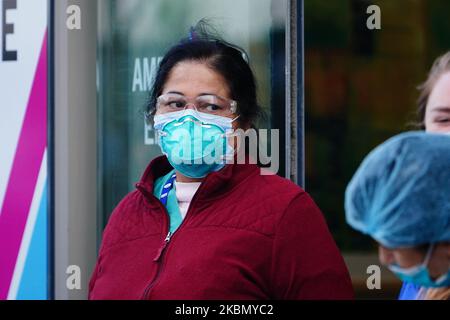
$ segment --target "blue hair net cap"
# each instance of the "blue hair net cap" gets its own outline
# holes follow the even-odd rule
[[[450,241],[450,135],[425,133],[426,132],[407,132],[394,137],[374,149],[364,160],[347,187],[345,198],[346,221],[355,229],[369,235],[387,248],[410,247],[429,243],[446,242]]]

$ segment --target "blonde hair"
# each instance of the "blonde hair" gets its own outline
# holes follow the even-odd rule
[[[450,72],[450,51],[435,60],[431,69],[429,73],[426,81],[418,87],[420,94],[417,104],[418,104],[417,114],[418,118],[418,122],[417,126],[422,130],[425,130],[425,121],[426,109],[428,102],[430,96],[434,87],[441,76],[447,72]]]

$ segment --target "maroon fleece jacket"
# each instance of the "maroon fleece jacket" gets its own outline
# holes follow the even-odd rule
[[[140,182],[135,185],[137,189],[126,196],[114,210],[104,231],[98,259],[89,284],[89,299],[184,299],[188,300],[289,299],[352,299],[354,294],[348,271],[320,211],[308,194],[292,182],[275,175],[262,175],[259,168],[252,164],[228,164],[220,171],[209,174],[202,182],[190,205],[186,217],[169,242],[164,241],[169,229],[169,218],[164,206],[153,194],[153,182],[173,169],[164,156],[152,160]]]

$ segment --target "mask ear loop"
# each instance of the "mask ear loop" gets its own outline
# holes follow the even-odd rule
[[[225,132],[224,137],[227,138],[233,138],[241,136],[236,132],[235,128],[234,130],[233,128],[231,132]],[[225,156],[225,159],[233,157],[234,159],[234,155],[237,151],[237,148],[233,148],[234,150],[232,157],[231,155]],[[234,119],[231,120],[231,124],[232,123],[241,117],[241,115],[237,115]],[[236,106],[237,105],[234,105],[234,109]],[[234,112],[236,111],[235,109]],[[237,143],[236,140],[235,142]]]
[[[392,264],[387,267],[390,269],[390,270],[395,272],[395,271],[399,272],[402,271],[406,271],[407,273],[411,273],[413,269],[414,271],[418,269],[416,268],[426,268],[428,264],[432,254],[434,246],[434,244],[430,244],[430,245],[425,256],[425,258],[423,262],[419,265],[414,266],[406,269],[398,267],[396,264]]]
[[[230,129],[232,130],[228,130],[221,136],[225,138],[230,138],[239,137],[239,134],[235,132],[237,131],[234,129]],[[237,149],[233,148],[233,154],[222,155],[221,158],[223,160],[230,160],[230,161],[234,159],[234,156],[236,152],[236,150]],[[235,121],[239,118],[240,118],[240,114],[233,119],[231,121],[232,124]],[[227,143],[228,145],[228,140]]]
[[[439,284],[446,280],[450,275],[448,275],[449,272],[450,271],[450,267],[449,266],[449,271],[448,270],[446,275],[446,273],[445,273],[439,277],[435,280],[435,283]]]
[[[434,247],[434,243],[431,243],[429,247],[424,260],[423,265],[425,267],[427,267],[429,262],[431,258]]]
[[[423,264],[424,267],[428,267],[427,266],[431,258],[433,250],[436,244],[432,243],[429,248],[428,250],[424,261]],[[435,283],[439,283],[444,281],[446,279],[447,275],[448,274],[443,274],[443,275],[436,279],[435,282]]]
[[[235,137],[239,135],[235,133],[236,130],[232,128],[233,129],[226,130],[226,132],[221,135],[221,137],[226,138]],[[237,120],[240,116],[239,114],[238,116],[237,116],[233,119],[230,121],[232,123]]]

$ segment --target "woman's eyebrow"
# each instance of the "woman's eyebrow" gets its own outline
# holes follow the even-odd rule
[[[204,92],[206,93],[201,93],[196,97],[205,96],[217,96],[216,94],[212,93],[208,93]],[[169,94],[176,94],[180,95],[185,96],[182,92],[174,91],[170,91],[166,93]]]
[[[184,97],[184,94],[180,92],[176,91],[170,91],[166,93],[169,94],[174,94],[183,95]]]
[[[437,112],[450,113],[450,106],[446,107],[448,106],[443,106],[441,107],[436,107],[432,109],[432,112]]]

